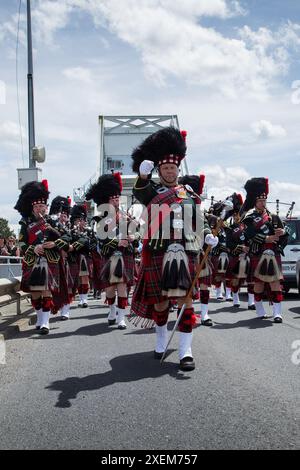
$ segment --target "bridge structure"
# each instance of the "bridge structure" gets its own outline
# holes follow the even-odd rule
[[[83,202],[87,191],[90,185],[95,182],[100,175],[112,172],[118,172],[122,173],[123,189],[121,203],[128,207],[132,205],[132,190],[136,176],[131,167],[131,156],[133,149],[137,146],[147,137],[151,134],[165,127],[172,126],[179,129],[178,115],[101,115],[98,117],[99,129],[99,162],[98,169],[85,184],[73,190],[73,198],[76,203]],[[185,159],[180,166],[181,175],[188,174],[188,165]]]

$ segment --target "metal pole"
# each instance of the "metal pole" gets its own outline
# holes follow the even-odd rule
[[[28,92],[28,126],[29,148],[29,168],[33,168],[36,167],[36,163],[32,157],[32,149],[35,145],[35,139],[34,116],[34,106],[33,83],[33,70],[32,47],[31,19],[30,0],[27,0],[27,37],[28,59],[28,72],[27,76]]]

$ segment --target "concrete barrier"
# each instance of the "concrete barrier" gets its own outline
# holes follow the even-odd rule
[[[19,290],[20,288],[21,276],[12,279],[4,278],[0,279],[0,307],[7,305],[11,303],[16,302],[16,313],[21,315],[21,300],[27,297],[29,294]]]

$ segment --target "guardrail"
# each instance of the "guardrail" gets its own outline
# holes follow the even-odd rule
[[[0,279],[3,278],[14,279],[14,278],[22,276],[22,257],[10,256],[0,256]]]
[[[0,307],[16,302],[16,313],[21,315],[21,300],[27,297],[28,293],[20,291],[20,285],[22,273],[22,257],[4,256],[0,256]]]

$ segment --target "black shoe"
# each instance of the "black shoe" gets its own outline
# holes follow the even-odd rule
[[[248,310],[256,310],[256,308],[255,304],[251,304],[253,305],[248,305]]]
[[[201,320],[201,324],[205,326],[212,326],[213,324],[212,320],[209,318],[205,320]]]
[[[35,328],[36,330],[40,330],[40,326],[36,326]]]
[[[69,317],[65,316],[61,316],[61,321],[65,321],[69,319]]]
[[[186,357],[184,357],[181,361],[180,359],[180,364],[179,366],[180,370],[185,371],[191,371],[195,369],[195,363],[193,358],[188,356]]]
[[[113,320],[109,319],[108,320],[108,325],[114,325],[116,323],[116,319],[111,319]]]
[[[274,323],[282,323],[283,321],[281,317],[275,317],[274,319]]]
[[[164,353],[162,352],[158,352],[154,351],[154,359],[158,360],[162,359],[162,357]]]
[[[119,324],[118,327],[119,330],[124,330],[128,328],[126,327],[128,326]]]
[[[82,308],[88,308],[88,304],[85,302],[82,304]]]
[[[240,304],[234,304],[233,307],[238,308],[240,307]]]
[[[49,333],[49,329],[45,327],[41,327],[43,328],[40,328],[40,333],[41,335],[45,335]]]
[[[264,316],[257,316],[258,319],[263,320],[261,319],[266,319],[269,317],[266,315],[262,315]]]

